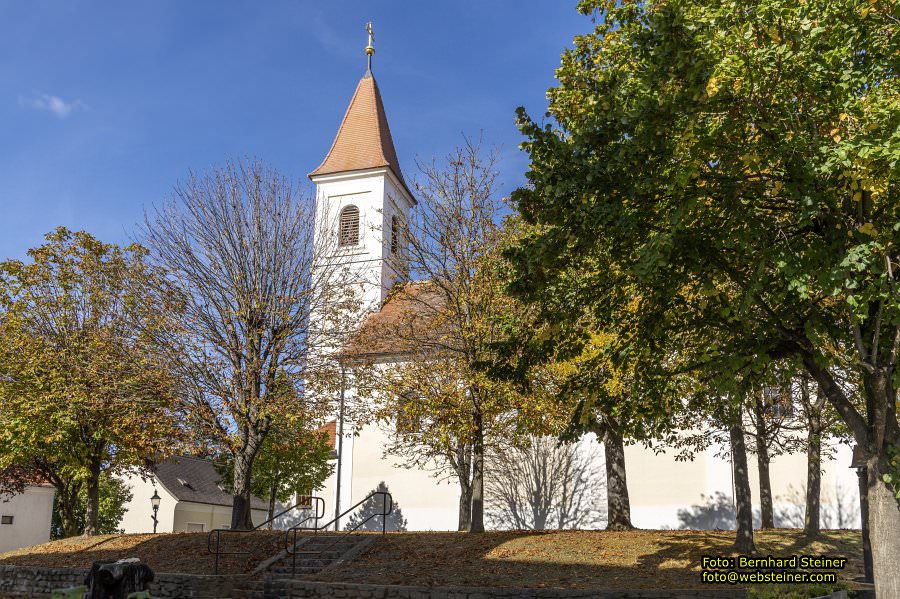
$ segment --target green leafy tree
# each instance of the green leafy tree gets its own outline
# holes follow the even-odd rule
[[[574,441],[586,433],[593,433],[604,447],[607,507],[607,530],[625,530],[632,528],[625,458],[625,443],[640,442],[651,448],[657,440],[671,437],[671,431],[685,407],[675,392],[665,395],[662,400],[642,394],[635,384],[637,358],[634,350],[623,360],[614,359],[618,335],[630,336],[630,328],[626,323],[635,319],[637,305],[633,291],[626,285],[610,286],[605,304],[608,308],[613,300],[621,307],[615,324],[622,326],[619,331],[599,320],[581,294],[599,265],[595,259],[582,255],[576,263],[555,272],[559,279],[536,291],[531,285],[531,272],[521,282],[522,272],[508,266],[504,274],[506,285],[527,302],[528,308],[494,316],[501,323],[502,337],[493,343],[497,354],[488,369],[491,376],[515,382],[532,393],[536,384],[556,399],[556,419],[563,418],[565,422],[551,431],[565,441]],[[503,246],[505,254],[515,257],[518,246],[540,231],[540,225],[530,225],[517,217],[506,221],[507,234]],[[668,380],[670,389],[683,388],[691,381],[682,376],[672,376]]]
[[[328,433],[312,429],[307,421],[296,418],[273,423],[255,459],[251,476],[251,491],[255,496],[268,498],[268,520],[275,516],[276,500],[283,503],[290,500],[295,493],[307,495],[324,487],[324,482],[335,468],[330,462],[333,452]],[[232,489],[233,463],[226,461],[219,469],[227,486]],[[274,526],[270,521],[269,528]]]
[[[29,473],[51,482],[56,487],[61,529],[65,535],[97,533],[99,522],[101,475],[144,469],[177,448],[184,435],[174,411],[178,385],[167,364],[155,358],[153,338],[170,328],[169,315],[178,308],[148,291],[154,280],[162,284],[161,274],[145,262],[146,251],[136,244],[125,248],[100,242],[87,233],[60,228],[46,236],[47,243],[28,252],[31,262],[11,260],[0,263],[0,392],[0,471]],[[86,516],[80,513],[82,492]]]
[[[123,480],[103,473],[100,479],[98,497],[98,516],[95,534],[112,534],[125,532],[118,527],[122,518],[127,510],[126,505],[132,498],[131,490]],[[66,533],[63,523],[63,515],[59,508],[59,502],[55,497],[51,525],[51,539],[63,538],[70,535]],[[77,498],[76,519],[76,529],[83,532],[87,525],[85,517],[87,513],[87,491],[83,487]]]
[[[627,321],[633,334],[618,336],[616,355],[639,355],[642,389],[661,398],[666,377],[687,370],[721,398],[737,401],[749,391],[747,382],[774,360],[795,358],[818,384],[866,455],[877,593],[900,596],[900,511],[897,506],[897,461],[891,462],[900,440],[897,417],[896,362],[900,345],[900,298],[897,294],[900,137],[900,36],[897,2],[846,0],[723,2],[692,0],[625,2],[583,0],[579,9],[595,16],[595,30],[577,38],[556,73],[561,84],[548,94],[555,124],[540,125],[519,112],[530,160],[529,187],[514,193],[524,219],[538,227],[515,254],[522,289],[538,293],[558,285],[568,292],[561,275],[590,257],[598,264],[586,273],[589,283],[571,291],[570,300],[588,304],[599,320],[615,326],[624,307],[609,290],[632,285],[640,318]],[[862,407],[835,381],[839,372],[851,372],[860,390]]]

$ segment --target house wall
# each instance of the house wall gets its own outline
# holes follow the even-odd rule
[[[231,507],[179,501],[160,484],[154,485],[153,479],[144,480],[135,474],[123,478],[131,489],[134,498],[126,504],[127,510],[121,522],[121,527],[125,533],[149,533],[153,531],[151,503],[150,499],[155,489],[161,498],[158,516],[159,522],[156,532],[184,532],[188,530],[187,523],[199,523],[204,525],[204,530],[208,531],[214,528],[228,528],[231,520]],[[252,520],[256,525],[267,520],[267,510],[252,510]]]
[[[337,460],[333,460],[334,469],[331,475],[324,481],[324,485],[322,489],[314,492],[314,495],[323,499],[324,503],[324,515],[319,521],[320,526],[333,519],[336,514],[336,496],[337,484],[336,484],[338,473]],[[352,487],[352,460],[346,458],[341,472],[342,476],[342,506],[341,511],[350,505],[350,494],[346,491]],[[352,455],[352,447],[353,439],[351,435],[344,439],[344,445],[345,455]],[[313,521],[308,521],[305,525],[313,526]]]
[[[162,485],[154,483],[155,479],[143,479],[137,475],[133,474],[121,477],[131,489],[132,499],[126,505],[126,511],[120,524],[120,528],[126,533],[153,533],[151,498],[155,490],[161,498],[159,510],[157,516],[159,521],[157,529],[158,532],[173,532],[174,511],[177,500]]]
[[[230,528],[232,508],[228,506],[214,505],[182,501],[175,506],[172,532],[189,532],[189,524],[202,524],[204,532],[219,528]],[[262,524],[267,518],[267,511],[255,509],[250,512],[254,525]]]
[[[5,501],[0,501],[0,515],[13,516],[13,523],[9,525],[0,525],[0,553],[23,547],[41,544],[49,541],[55,489],[51,486],[28,486],[24,493],[16,495]]]

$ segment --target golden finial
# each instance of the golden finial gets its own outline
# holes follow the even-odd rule
[[[375,53],[374,42],[374,31],[373,26],[371,21],[366,23],[366,30],[368,34],[368,44],[365,49],[365,52],[368,58],[368,72],[371,72],[372,61],[372,57]]]

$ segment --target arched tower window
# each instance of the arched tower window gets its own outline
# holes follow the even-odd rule
[[[391,254],[396,254],[399,249],[399,237],[400,233],[398,220],[396,215],[391,216]]]
[[[340,213],[339,224],[339,246],[349,246],[358,245],[359,241],[360,217],[359,209],[355,206],[351,205],[343,208]]]

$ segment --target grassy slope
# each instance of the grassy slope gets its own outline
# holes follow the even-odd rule
[[[461,533],[392,533],[354,561],[314,577],[320,580],[390,584],[594,588],[701,588],[699,566],[702,555],[727,554],[734,534],[727,531],[635,531],[620,532],[588,531],[524,532],[492,532],[476,535]],[[206,550],[206,533],[181,533],[154,535],[111,535],[63,540],[0,555],[0,562],[26,565],[88,568],[93,560],[138,557],[157,571],[211,574],[213,560]],[[859,531],[830,531],[809,544],[797,530],[755,531],[759,555],[789,556],[793,553],[849,557],[848,567],[838,575],[849,580],[861,574]],[[261,532],[250,535],[223,536],[223,550],[251,550],[251,555],[223,559],[223,572],[244,573],[281,549],[282,536],[276,532]]]
[[[207,550],[207,533],[172,533],[165,534],[100,535],[93,537],[74,537],[0,554],[0,564],[10,564],[55,567],[90,568],[92,561],[115,560],[130,557],[138,557],[157,572],[173,572],[195,574],[212,574],[214,558]],[[250,551],[250,555],[220,556],[220,573],[236,574],[249,572],[264,559],[272,556],[283,548],[283,532],[258,531],[248,535],[222,534],[220,548],[224,551]]]
[[[638,530],[623,532],[592,531],[522,532],[497,532],[474,535],[454,533],[406,533],[392,534],[351,563],[316,577],[321,580],[402,584],[620,589],[631,588],[710,588],[700,583],[700,560],[703,555],[728,554],[734,533],[726,531],[660,531]],[[776,530],[754,533],[760,555],[786,556],[794,554],[809,554],[848,557],[848,567],[838,575],[849,580],[862,574],[859,531],[831,531],[809,544],[797,530]]]

